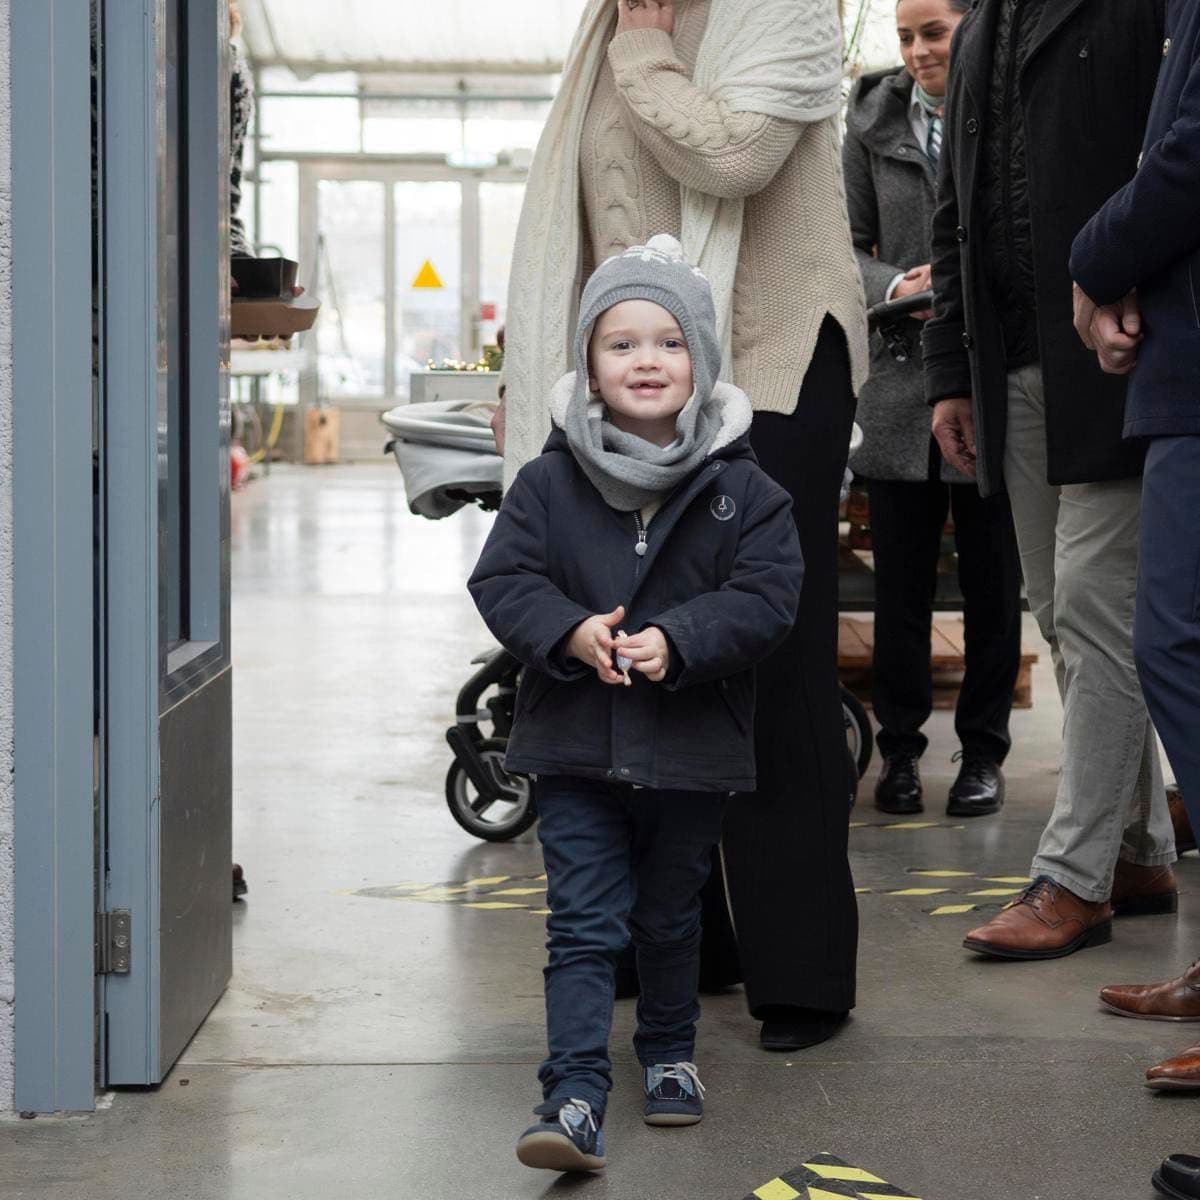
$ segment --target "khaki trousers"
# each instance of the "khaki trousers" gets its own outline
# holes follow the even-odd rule
[[[1133,624],[1138,564],[1138,532],[1142,479],[1056,486],[1047,483],[1045,403],[1040,367],[1035,364],[1010,373],[1005,473],[1029,604],[1049,647],[1064,708],[1062,769],[1054,808],[1033,861],[1033,876],[1047,875],[1090,902],[1109,898],[1117,856],[1140,865],[1162,865],[1175,860],[1174,841],[1155,740],[1133,659]]]

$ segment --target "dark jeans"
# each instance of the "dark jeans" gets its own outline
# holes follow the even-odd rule
[[[965,753],[1003,762],[1010,748],[1009,720],[1019,664],[1021,635],[1020,566],[1008,497],[1004,493],[983,500],[973,484],[945,484],[935,477],[923,482],[868,481],[876,590],[872,703],[881,728],[878,739],[881,753],[922,755],[929,743],[921,729],[933,710],[930,646],[933,601],[942,533],[949,512],[953,514],[960,586],[964,604],[966,670],[956,709],[955,728]]]
[[[612,1024],[615,958],[633,937],[641,986],[634,1047],[642,1065],[692,1060],[698,1011],[701,890],[708,876],[713,848],[719,842],[725,794],[642,789],[559,776],[542,776],[535,784],[551,914],[547,920],[549,961],[544,973],[549,1055],[538,1072],[546,1102],[581,1098],[602,1115],[612,1080],[607,1046]]]
[[[1179,785],[1193,829],[1200,830],[1200,435],[1151,439],[1145,464],[1139,534],[1139,568],[1134,635],[1135,657],[1146,703]]]

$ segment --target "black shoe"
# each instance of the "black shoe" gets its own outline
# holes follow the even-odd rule
[[[958,775],[949,792],[946,814],[955,817],[976,817],[994,814],[1000,810],[1004,802],[1005,782],[1000,765],[992,760],[981,756],[964,754]]]
[[[535,1112],[542,1119],[523,1133],[517,1144],[517,1158],[526,1166],[563,1172],[600,1170],[606,1166],[603,1132],[589,1104],[581,1100],[571,1099],[557,1106],[552,1102],[539,1106]]]
[[[917,756],[905,754],[885,756],[883,768],[875,787],[875,807],[883,812],[898,815],[916,814],[923,811],[923,791],[919,773]]]
[[[848,1013],[792,1006],[770,1006],[763,1010],[763,1019],[760,1034],[760,1043],[764,1049],[775,1051],[792,1051],[817,1045],[832,1038],[847,1020]]]
[[[1153,1185],[1159,1193],[1174,1200],[1200,1200],[1200,1158],[1184,1154],[1172,1154],[1165,1159],[1152,1178]]]

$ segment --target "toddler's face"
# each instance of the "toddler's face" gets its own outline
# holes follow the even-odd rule
[[[669,311],[650,300],[626,300],[605,311],[596,323],[589,345],[589,385],[612,412],[634,421],[660,421],[678,415],[692,394],[693,384],[691,357],[679,324]]]

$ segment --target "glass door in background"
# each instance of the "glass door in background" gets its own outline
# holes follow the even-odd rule
[[[501,182],[483,181],[479,186],[480,239],[479,244],[480,282],[479,345],[495,343],[498,330],[504,325],[511,258],[525,189],[525,182]]]
[[[381,181],[354,179],[321,179],[317,181],[317,237],[316,292],[322,303],[321,319],[315,325],[320,391],[323,398],[383,398],[388,392],[385,364],[387,295],[383,249],[384,233],[385,184]]]
[[[473,291],[473,270],[464,271],[464,193],[473,186],[451,181],[406,181],[392,183],[392,227],[394,234],[394,312],[393,391],[398,397],[408,398],[410,372],[425,368],[430,359],[439,366],[443,359],[461,359],[472,355],[470,331],[464,329],[464,292]]]

